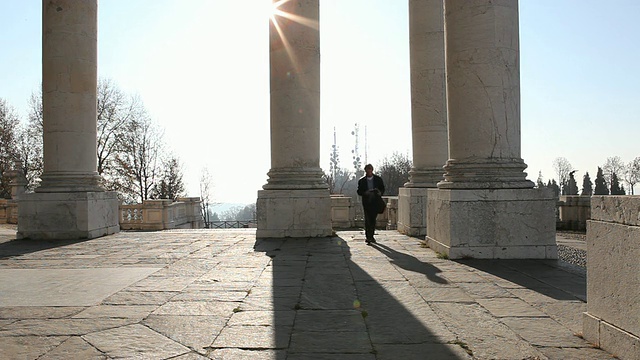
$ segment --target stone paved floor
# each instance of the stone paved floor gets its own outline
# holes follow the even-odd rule
[[[13,241],[12,229],[0,228],[0,359],[101,359],[124,358],[155,359],[357,359],[611,359],[610,355],[592,347],[581,338],[581,314],[585,309],[585,275],[582,269],[552,261],[450,261],[421,246],[419,240],[383,230],[377,236],[379,245],[365,246],[362,232],[340,232],[332,239],[256,240],[253,230],[180,231],[144,233],[128,232],[82,242],[51,242]]]

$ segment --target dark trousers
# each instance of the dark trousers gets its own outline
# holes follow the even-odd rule
[[[364,206],[365,224],[365,229],[366,239],[372,239],[374,236],[377,215],[377,212],[374,206]]]

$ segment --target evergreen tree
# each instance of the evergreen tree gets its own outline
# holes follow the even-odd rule
[[[612,174],[610,191],[611,195],[625,195],[625,193],[624,189],[620,186],[618,177],[616,173],[612,173]]]
[[[545,186],[543,179],[543,177],[541,171],[539,171],[539,174],[536,183],[536,187],[539,188],[544,188]]]
[[[581,195],[593,195],[593,184],[591,180],[588,172],[586,172],[583,178],[583,182]]]
[[[594,195],[609,195],[609,190],[606,185],[606,182],[604,178],[603,171],[601,167],[598,167],[597,175],[595,181],[595,186]]]
[[[554,195],[557,199],[559,197],[560,193],[561,190],[559,185],[556,183],[555,179],[553,179],[548,182],[547,187],[552,189],[554,193]]]

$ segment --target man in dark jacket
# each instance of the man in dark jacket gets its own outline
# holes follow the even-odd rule
[[[385,189],[383,181],[381,177],[373,174],[373,167],[371,164],[367,164],[364,169],[366,175],[359,179],[357,193],[362,197],[362,201],[365,217],[365,222],[366,244],[375,243],[374,234],[377,214],[378,214],[380,207],[379,205],[382,200],[381,198],[384,193]]]

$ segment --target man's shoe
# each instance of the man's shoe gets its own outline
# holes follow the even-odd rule
[[[373,238],[369,239],[369,242],[372,243],[376,243],[376,242],[375,238],[371,237]]]

